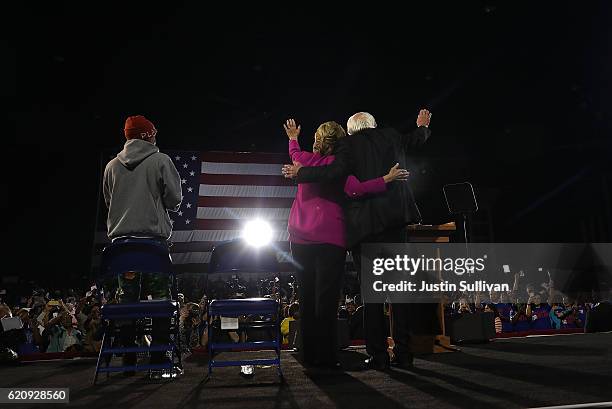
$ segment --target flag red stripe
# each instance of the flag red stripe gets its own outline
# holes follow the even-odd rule
[[[271,164],[285,164],[290,162],[288,153],[262,153],[240,152],[201,152],[201,160],[208,162],[233,163],[248,163]]]
[[[264,186],[291,186],[295,184],[291,179],[287,179],[282,176],[266,175],[240,175],[218,174],[200,174],[200,184],[223,185],[246,185],[255,186],[259,185]]]
[[[198,197],[198,207],[222,207],[245,208],[290,208],[293,202],[293,198],[271,198],[273,197],[263,198],[235,197],[207,197]]]

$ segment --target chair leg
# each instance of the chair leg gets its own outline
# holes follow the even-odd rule
[[[284,383],[284,377],[281,366],[281,346],[282,338],[279,337],[280,333],[280,331],[279,330],[277,337],[277,346],[276,350],[278,362],[277,367],[278,375],[281,380],[282,383]]]
[[[105,356],[105,360],[106,368],[108,368],[109,367],[111,362],[114,355],[115,354],[108,354]],[[115,337],[112,337],[112,340],[109,340],[111,348],[112,346],[113,348],[113,343],[116,343],[117,341],[116,335]],[[109,379],[110,375],[110,371],[106,373],[106,378]]]
[[[282,335],[280,329],[280,319],[281,315],[280,308],[280,304],[279,307],[277,314],[277,319],[276,334],[277,348],[276,348],[278,363],[278,375],[281,380],[281,383],[284,383],[284,376],[282,372],[281,363],[282,341]]]
[[[181,369],[183,369],[182,358],[182,352],[180,348],[180,344],[179,344],[177,352],[178,364]]]
[[[282,384],[283,383],[284,385],[285,381],[284,374],[283,374],[280,363],[279,363],[277,367],[277,370],[278,376]]]
[[[209,357],[208,366],[208,378],[210,378],[212,374],[213,368],[213,360],[214,360],[212,344],[213,340],[213,331],[211,323],[209,323],[208,328],[208,359]]]
[[[93,381],[93,385],[95,385],[96,384],[99,372],[100,363],[103,355],[103,352],[105,345],[106,331],[103,335],[102,341],[100,347],[100,349],[96,365],[95,373]]]
[[[175,331],[177,343],[176,341],[177,349],[178,363],[180,368],[183,369],[182,358],[182,350],[180,328],[179,324],[180,316],[180,308],[177,301],[176,314]],[[174,294],[174,297],[178,297],[178,287],[176,278],[176,274],[171,273],[172,286]]]
[[[179,366],[180,366],[182,370],[182,348],[181,339],[180,328],[177,321],[175,328],[176,326],[175,334],[177,342],[176,341],[177,350],[177,354]],[[180,313],[177,313],[177,320],[179,319]]]
[[[284,377],[282,372],[281,363],[281,345],[282,344],[278,343],[278,337],[277,340],[277,346],[276,351],[278,364],[277,362],[277,369],[278,375],[282,382],[284,381]]]

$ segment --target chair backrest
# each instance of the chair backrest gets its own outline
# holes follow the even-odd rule
[[[208,269],[208,274],[219,273],[230,273],[228,272],[244,273],[280,272],[280,266],[276,256],[276,251],[272,246],[268,246],[261,248],[257,248],[250,246],[240,239],[238,239],[219,244],[213,248]]]
[[[156,240],[144,239],[126,239],[109,244],[103,251],[100,269],[100,276],[118,275],[125,272],[132,271],[147,273],[172,273],[172,261],[169,252],[168,247],[164,244]]]

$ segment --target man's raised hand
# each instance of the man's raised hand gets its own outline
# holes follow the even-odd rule
[[[418,128],[419,127],[423,126],[427,127],[429,126],[432,114],[426,109],[421,109],[417,117],[416,123]]]

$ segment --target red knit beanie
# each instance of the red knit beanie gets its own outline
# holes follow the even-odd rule
[[[124,131],[126,139],[144,139],[152,137],[156,135],[157,131],[154,124],[141,115],[127,117],[126,122],[125,121]]]

